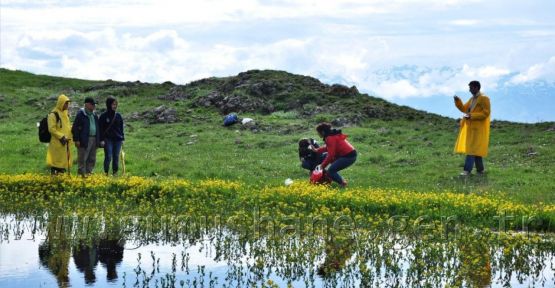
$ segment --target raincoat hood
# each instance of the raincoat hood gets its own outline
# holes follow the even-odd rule
[[[71,100],[66,95],[62,94],[60,94],[57,101],[55,109],[56,110],[65,114],[68,114],[68,110],[63,111],[63,107],[66,102],[70,102]]]

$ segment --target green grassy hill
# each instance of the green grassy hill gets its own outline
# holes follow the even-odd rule
[[[58,95],[63,92],[74,101],[71,108],[73,115],[88,95],[100,101],[98,112],[104,111],[104,99],[110,95],[117,97],[126,123],[126,164],[128,172],[133,175],[198,179],[211,178],[235,179],[254,185],[281,185],[286,178],[307,182],[308,172],[300,168],[296,150],[298,140],[303,137],[317,137],[313,127],[320,121],[329,121],[341,127],[360,153],[356,164],[342,173],[352,186],[366,186],[396,188],[414,191],[450,191],[466,193],[493,193],[527,203],[555,203],[554,161],[555,123],[524,124],[494,121],[492,125],[490,155],[486,160],[487,176],[462,179],[457,176],[462,169],[463,157],[452,152],[458,129],[456,120],[401,106],[358,92],[356,87],[323,84],[316,79],[280,71],[248,71],[231,77],[202,79],[185,85],[176,85],[170,82],[155,84],[138,82],[92,81],[39,75],[0,68],[0,173],[47,173],[45,162],[46,145],[38,142],[36,124],[54,105]],[[254,118],[256,125],[222,127],[222,115],[236,111],[240,117]],[[103,151],[99,149],[96,171],[102,173]]]

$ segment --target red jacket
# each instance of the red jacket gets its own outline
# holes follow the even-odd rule
[[[335,135],[330,135],[325,138],[325,146],[321,147],[316,150],[319,153],[327,152],[328,153],[321,165],[322,168],[324,168],[328,165],[333,162],[338,158],[346,155],[355,150],[353,146],[346,140],[347,135],[341,134],[337,134]]]

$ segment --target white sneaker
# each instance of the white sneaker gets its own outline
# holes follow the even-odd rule
[[[467,171],[464,171],[460,173],[459,176],[469,176],[471,173]]]

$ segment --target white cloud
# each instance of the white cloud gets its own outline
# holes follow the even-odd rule
[[[466,91],[468,82],[472,80],[479,80],[484,88],[491,91],[497,89],[501,79],[511,73],[508,69],[491,66],[486,66],[472,67],[468,65],[464,65],[459,68],[425,68],[412,66],[406,67],[399,67],[384,71],[368,71],[369,75],[365,81],[359,82],[357,86],[364,91],[368,91],[377,96],[392,100],[397,99],[403,99],[413,97],[428,97],[440,95],[451,96],[456,93]]]
[[[477,75],[481,78],[489,78],[503,76],[510,74],[510,70],[504,68],[500,68],[492,66],[484,66],[486,67],[482,67],[478,68]]]
[[[449,21],[450,26],[451,25],[460,26],[473,26],[477,25],[481,23],[481,21],[477,19],[457,19],[459,20],[455,20]]]
[[[518,74],[511,78],[509,84],[515,85],[519,84],[523,84],[534,81],[545,81],[549,83],[555,83],[555,56],[550,58],[547,62],[533,65],[524,72]]]
[[[77,29],[83,29],[108,25],[122,27],[147,27],[152,26],[200,23],[206,24],[215,23],[248,21],[264,19],[289,19],[315,17],[325,17],[346,19],[376,15],[409,12],[418,10],[444,10],[478,1],[467,1],[415,0],[411,1],[393,0],[353,0],[347,1],[325,0],[273,1],[240,0],[230,1],[207,0],[203,1],[177,1],[173,0],[141,1],[47,1],[37,2],[6,0],[1,3],[4,24],[14,29],[31,30],[37,27],[47,27],[58,28],[62,26]]]
[[[551,30],[547,30],[540,29],[536,30],[528,30],[520,31],[519,34],[523,37],[555,37],[555,31],[550,29]]]
[[[324,80],[357,86],[360,90],[389,99],[400,99],[412,97],[428,97],[436,95],[451,95],[457,91],[465,91],[468,82],[475,79],[480,80],[485,88],[492,90],[497,89],[503,78],[515,73],[507,67],[491,65],[473,66],[465,64],[457,68],[424,68],[420,66],[404,66],[382,70],[376,69],[376,63],[386,62],[392,52],[388,42],[380,38],[361,39],[348,42],[344,39],[307,38],[303,39],[282,39],[274,42],[251,45],[237,45],[218,43],[210,45],[188,41],[176,31],[165,29],[142,35],[118,32],[112,29],[89,32],[82,32],[65,29],[58,31],[47,30],[30,32],[20,39],[15,50],[11,52],[12,57],[2,64],[8,67],[19,66],[26,70],[34,70],[40,73],[47,73],[44,69],[50,65],[60,65],[54,70],[61,71],[58,75],[90,79],[111,79],[125,81],[139,80],[153,82],[173,81],[179,84],[210,76],[226,76],[250,69],[278,69],[318,77]],[[554,57],[547,63],[535,65],[525,73],[515,76],[511,82],[529,81],[553,74]]]
[[[421,93],[418,88],[411,83],[407,80],[398,80],[396,81],[385,81],[378,83],[375,89],[379,94],[380,97],[388,98],[389,99],[397,97],[402,98],[412,97],[416,96],[420,96]]]
[[[255,45],[241,45],[193,43],[187,41],[174,30],[160,30],[142,36],[129,33],[122,34],[110,29],[86,33],[68,30],[29,33],[20,39],[16,47],[6,53],[13,56],[2,60],[2,66],[34,71],[44,73],[88,79],[111,79],[125,81],[141,80],[154,82],[169,81],[184,83],[205,77],[235,74],[248,69],[280,69],[297,66],[299,71],[308,67],[307,63],[315,56],[308,52],[318,44],[308,39],[285,39],[274,42]],[[352,66],[361,65],[358,59],[345,53],[344,61],[347,68]],[[48,69],[59,71],[58,73],[48,73]],[[48,61],[59,67],[49,67]],[[75,45],[79,45],[79,49],[75,49]]]

